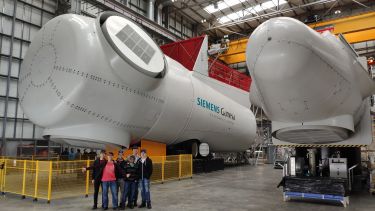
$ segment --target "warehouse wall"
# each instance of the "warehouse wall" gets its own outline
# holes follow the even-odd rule
[[[178,36],[184,39],[191,38],[193,35],[193,29],[194,27],[192,23],[182,16],[175,12],[169,14],[169,9],[163,9],[163,15],[162,26],[166,28],[173,33]],[[94,4],[88,1],[82,0],[81,3],[81,11],[83,15],[87,15],[93,17],[95,17],[103,11]],[[146,16],[147,10],[147,4],[148,4],[146,0],[129,0],[129,8],[138,13],[142,15]],[[125,5],[126,5],[126,0],[115,0],[117,1]],[[157,8],[157,5],[154,6]],[[99,1],[101,0],[96,0]]]
[[[6,139],[9,143],[7,147],[9,155],[15,155],[16,151],[15,148],[18,144],[14,142],[21,142],[27,140],[41,139],[42,129],[30,122],[24,114],[19,105],[17,84],[22,60],[23,59],[32,39],[41,27],[41,26],[54,17],[57,4],[56,3],[57,0],[0,0],[0,130],[1,142]]]
[[[170,13],[168,18],[169,18],[168,22],[169,26],[168,26],[170,31],[183,38],[183,39],[187,39],[193,37],[193,25],[186,20],[187,19],[180,15],[179,15],[176,13],[172,13],[171,15]],[[165,22],[164,25],[165,27]]]

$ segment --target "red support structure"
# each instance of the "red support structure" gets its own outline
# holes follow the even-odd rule
[[[192,71],[196,60],[201,48],[201,46],[205,37],[205,35],[197,37],[196,37],[186,40],[176,42],[160,46],[161,49],[166,55],[182,64],[185,67],[189,70]]]
[[[161,49],[166,55],[180,63],[189,70],[192,71],[196,61],[199,53],[201,49],[201,46],[206,35],[197,37],[160,46]],[[239,72],[216,60],[210,58],[208,62],[208,66],[209,68],[208,72],[210,77],[230,85],[246,91],[249,91],[251,80],[249,76]]]
[[[216,60],[216,61],[210,58],[209,61],[209,75],[210,77],[220,81],[246,91],[249,91],[251,83],[251,77],[245,74],[241,73],[236,70],[231,68],[224,64]]]

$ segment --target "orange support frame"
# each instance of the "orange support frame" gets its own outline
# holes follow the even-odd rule
[[[370,12],[361,14],[342,18],[334,19],[327,21],[318,22],[313,24],[307,25],[317,30],[318,31],[322,31],[321,28],[329,28],[332,33],[336,35],[343,34],[349,43],[355,43],[367,41],[371,40],[375,40],[375,12]],[[228,51],[219,57],[223,61],[227,64],[233,64],[243,62],[247,61],[246,60],[245,52],[248,38],[242,38],[244,39],[235,40],[230,42]]]
[[[154,141],[142,139],[140,143],[139,152],[139,154],[141,149],[146,149],[147,151],[148,156],[166,156],[166,144]],[[109,147],[107,147],[106,150],[108,152],[113,152],[114,154],[114,158],[117,159],[119,148]],[[129,149],[124,149],[124,156],[125,158],[133,153],[131,148]]]

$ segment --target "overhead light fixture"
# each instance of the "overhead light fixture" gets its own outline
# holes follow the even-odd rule
[[[214,9],[218,9],[218,2],[216,2],[212,5],[214,5]]]
[[[341,10],[337,10],[333,13],[336,14],[340,14],[341,12]]]
[[[210,14],[218,11],[223,10],[232,6],[241,4],[242,3],[248,1],[246,0],[225,0],[217,1],[217,0],[213,3],[212,3],[204,8],[204,10]]]
[[[201,23],[205,23],[207,20],[206,19],[202,19],[201,22]]]

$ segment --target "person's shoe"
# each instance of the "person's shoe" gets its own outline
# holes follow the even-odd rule
[[[135,204],[131,203],[129,208],[132,209],[134,209],[134,205]]]
[[[134,202],[134,207],[135,207],[139,206],[137,205],[137,201]]]
[[[148,202],[147,204],[147,208],[150,209],[152,209],[151,202]]]
[[[119,210],[125,210],[125,206],[123,205],[119,207]]]
[[[108,210],[108,207],[103,207],[103,210]]]
[[[138,208],[142,208],[146,207],[146,203],[145,202],[141,202],[143,203],[139,206],[138,207]]]
[[[130,204],[129,201],[126,207],[130,208]]]
[[[116,207],[114,207],[113,210],[118,210],[118,208]]]
[[[92,210],[96,210],[97,209],[97,205],[94,205],[92,208]]]

